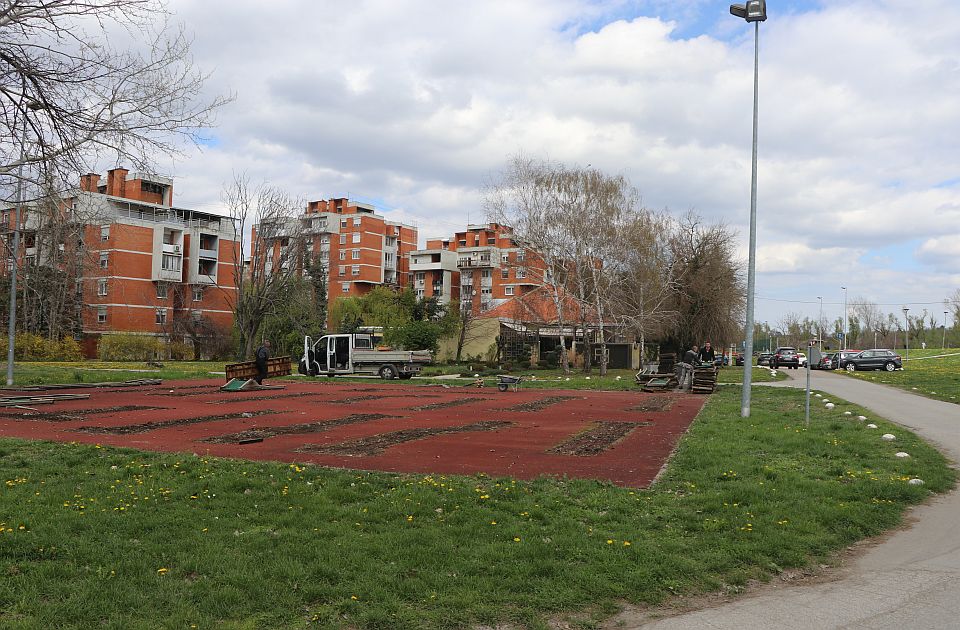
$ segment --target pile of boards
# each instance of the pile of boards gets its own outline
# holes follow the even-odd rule
[[[636,380],[638,384],[642,385],[642,391],[649,392],[665,391],[676,388],[679,384],[675,369],[676,354],[672,353],[661,353],[659,359],[659,364],[655,373],[640,373],[636,375]]]
[[[30,396],[32,395],[14,395],[0,395],[0,407],[4,407],[25,408],[30,409],[35,405],[48,404],[52,404],[59,401],[88,399],[90,394],[49,394]]]
[[[713,393],[716,387],[717,377],[717,369],[712,365],[694,366],[691,391],[695,393],[701,393],[706,394]]]

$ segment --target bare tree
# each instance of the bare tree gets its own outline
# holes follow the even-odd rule
[[[252,188],[245,177],[237,177],[232,184],[222,195],[237,232],[234,239],[239,243],[239,262],[234,267],[234,280],[236,288],[233,307],[235,324],[239,333],[239,350],[242,356],[251,356],[258,342],[258,334],[265,318],[284,310],[283,300],[295,278],[301,274],[305,261],[306,252],[303,223],[299,220],[303,204],[288,197],[285,193],[265,185]],[[251,233],[248,241],[245,237],[248,229]]]
[[[563,220],[563,204],[558,201],[563,191],[558,190],[558,184],[564,168],[557,163],[516,156],[486,192],[485,203],[490,220],[513,227],[515,238],[520,245],[533,251],[542,264],[528,267],[530,272],[539,276],[535,279],[546,288],[556,310],[560,342],[561,367],[565,373],[569,373],[570,367],[566,346],[565,288],[568,282],[570,269],[563,255],[569,249],[566,240],[569,235]]]
[[[180,28],[171,25],[163,0],[19,0],[0,3],[0,114],[7,132],[0,139],[0,186],[5,201],[11,201],[18,178],[40,185],[53,181],[70,182],[104,155],[147,171],[152,157],[159,153],[176,154],[179,139],[196,140],[200,129],[211,123],[214,111],[228,99],[219,96],[204,101],[201,96],[206,76],[194,68],[190,55],[190,40]]]

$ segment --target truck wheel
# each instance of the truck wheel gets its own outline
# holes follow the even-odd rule
[[[391,365],[383,365],[379,370],[379,375],[381,379],[387,380],[391,380],[397,377],[397,370]]]

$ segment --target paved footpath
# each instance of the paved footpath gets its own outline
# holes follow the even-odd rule
[[[955,490],[913,510],[910,515],[915,521],[911,527],[898,532],[851,563],[834,581],[778,587],[761,587],[758,592],[719,606],[652,621],[645,615],[627,612],[611,620],[610,628],[651,628],[659,630],[690,629],[731,629],[742,630],[780,628],[802,629],[841,628],[899,629],[960,629],[960,491]],[[810,387],[857,404],[910,429],[936,445],[954,462],[960,462],[960,406],[924,398],[904,391],[827,372],[813,371]],[[785,386],[804,387],[805,372],[792,372]]]

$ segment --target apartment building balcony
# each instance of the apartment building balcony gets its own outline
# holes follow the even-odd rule
[[[198,257],[201,258],[217,260],[218,256],[218,252],[216,250],[204,249],[201,247],[198,251]]]
[[[417,250],[412,252],[409,257],[411,272],[424,271],[457,271],[457,256],[454,252],[442,250]]]
[[[499,266],[499,259],[495,260],[492,258],[459,258],[457,264],[458,268],[491,268],[495,266]]]

